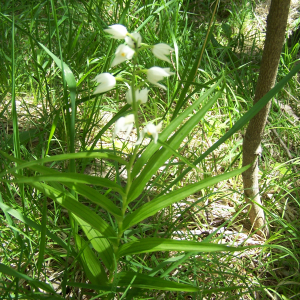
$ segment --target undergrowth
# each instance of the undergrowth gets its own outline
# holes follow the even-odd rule
[[[120,259],[119,271],[148,272],[152,277],[199,287],[198,292],[159,289],[147,290],[142,284],[136,289],[126,288],[120,289],[122,278],[117,279],[110,291],[91,283],[75,243],[73,221],[66,209],[29,184],[12,182],[18,176],[34,177],[40,172],[28,167],[10,174],[5,171],[25,161],[32,161],[65,153],[89,151],[100,152],[112,149],[110,153],[119,154],[125,160],[132,151],[138,135],[135,130],[127,142],[121,136],[112,143],[113,118],[122,108],[127,88],[124,84],[104,94],[93,94],[96,74],[109,72],[116,76],[125,72],[124,64],[110,68],[119,41],[107,38],[104,29],[113,24],[124,24],[130,32],[137,31],[143,36],[143,42],[152,45],[164,42],[176,50],[170,56],[172,70],[176,73],[165,82],[168,89],[163,91],[151,87],[148,100],[139,115],[139,122],[144,125],[149,118],[156,123],[163,119],[166,128],[173,118],[193,104],[225,73],[225,84],[222,95],[182,142],[177,152],[190,163],[195,161],[227,132],[252,106],[264,39],[255,24],[263,24],[255,12],[258,3],[251,1],[222,1],[214,15],[215,1],[151,1],[147,0],[127,1],[34,1],[6,1],[0,8],[0,55],[0,149],[15,159],[0,154],[0,170],[4,180],[0,183],[1,227],[1,264],[0,299],[43,299],[48,297],[74,299],[173,299],[297,299],[300,293],[299,278],[300,244],[299,149],[299,80],[296,75],[272,100],[272,106],[263,142],[263,153],[260,159],[260,190],[264,203],[264,209],[271,231],[270,239],[264,240],[251,231],[247,207],[243,197],[242,180],[240,175],[207,187],[169,206],[124,232],[124,241],[146,238],[166,238],[240,246],[258,245],[243,251],[206,253],[174,251],[165,251],[124,256]],[[131,202],[128,209],[132,212],[164,192],[169,185],[173,184],[172,190],[242,167],[242,151],[243,127],[212,152],[191,171],[176,181],[187,167],[186,161],[173,154],[151,178],[141,195]],[[113,180],[123,187],[128,179],[125,169],[112,160],[93,158],[77,158],[74,167],[75,172]],[[40,45],[44,45],[72,70],[76,83],[76,117],[74,124],[74,146],[70,142],[72,134],[69,128],[71,114],[68,106],[70,94],[60,68]],[[282,80],[299,61],[299,40],[288,38],[282,52],[277,81]],[[185,92],[190,97],[179,107],[178,102],[192,68],[202,49],[212,16],[211,30],[194,81]],[[147,68],[154,66],[169,67],[167,63],[147,53],[141,53],[139,63]],[[78,200],[113,225],[112,217],[103,209],[80,195]],[[70,172],[71,160],[46,162],[44,166],[60,172]],[[107,187],[95,186],[96,191],[108,197],[118,206],[121,198]],[[43,287],[45,282],[53,287],[56,296]],[[148,146],[144,143],[137,154],[138,158]],[[80,228],[77,233],[84,239],[84,233]],[[289,29],[296,31],[294,21]],[[71,194],[72,188],[64,187]]]

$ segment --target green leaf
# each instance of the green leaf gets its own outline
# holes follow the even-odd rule
[[[78,152],[80,153],[75,153],[63,154],[36,160],[27,162],[22,162],[22,165],[18,166],[19,167],[12,168],[7,171],[0,173],[0,177],[4,176],[7,172],[14,172],[19,169],[22,169],[27,167],[31,167],[35,165],[49,163],[47,162],[61,161],[75,159],[91,159],[96,158],[103,159],[107,159],[116,161],[127,166],[127,162],[121,158],[115,155],[109,153],[95,152]],[[0,150],[1,154],[9,159],[11,157],[4,152]]]
[[[84,232],[96,251],[98,252],[101,259],[105,265],[110,270],[114,262],[113,255],[113,250],[111,245],[105,237],[98,231],[94,229],[88,224],[84,221],[78,217],[74,215],[74,217],[80,225]]]
[[[1,202],[0,203],[0,207],[3,211],[4,212],[9,214],[18,220],[22,222],[30,227],[35,229],[40,232],[42,231],[42,227],[41,225],[36,223],[25,216],[20,212],[12,208]],[[47,229],[46,230],[46,235],[63,248],[71,252],[73,256],[77,256],[75,250],[68,245],[61,239],[56,235],[51,232]]]
[[[153,276],[157,274],[155,273],[161,272],[159,273],[163,272],[160,276],[161,278],[166,276],[166,275],[170,273],[171,272],[166,272],[170,269],[171,271],[175,269],[180,264],[182,265],[184,261],[186,261],[190,256],[194,254],[194,252],[190,252],[182,255],[174,255],[166,259],[161,262],[150,271],[149,276]],[[165,267],[171,264],[171,265],[165,272]]]
[[[105,210],[113,215],[119,220],[123,218],[122,212],[121,211],[110,199],[98,192],[92,188],[83,184],[77,184],[75,185],[70,183],[66,183],[63,185],[65,185],[73,190],[77,193],[85,197],[94,203],[105,209]]]
[[[238,175],[247,170],[249,166],[247,166],[240,169],[236,170],[220,175],[214,177],[210,177],[203,180],[179,189],[154,199],[144,205],[125,217],[123,224],[123,231],[130,227],[153,215],[162,209],[191,195],[208,186],[211,186],[219,182],[230,178]]]
[[[124,116],[126,111],[128,111],[129,108],[131,108],[131,105],[127,104],[124,107],[119,110],[117,114],[112,117],[112,119],[107,122],[98,133],[94,138],[94,141],[91,147],[91,149],[94,149],[99,140],[105,131],[121,117]],[[125,164],[126,166],[126,162],[122,164]]]
[[[12,268],[1,263],[0,264],[0,273],[6,274],[13,277],[26,280],[30,285],[36,288],[39,288],[43,290],[51,293],[55,293],[53,287],[46,283],[41,281],[35,280],[32,278],[26,275],[19,272]]]
[[[61,59],[55,55],[46,47],[42,44],[38,42],[39,45],[45,50],[48,55],[52,57],[57,66],[62,70],[63,74],[63,80],[65,80],[69,88],[70,92],[70,100],[71,114],[69,109],[66,110],[67,114],[67,118],[69,121],[68,127],[69,131],[70,148],[70,152],[73,153],[75,152],[75,126],[76,104],[76,81],[74,76],[71,70],[67,64],[62,60],[62,50],[60,46],[59,34],[56,16],[55,10],[53,10],[54,18],[56,24],[56,28]],[[70,165],[70,170],[75,172],[75,162],[71,160]]]
[[[298,64],[279,82],[266,94],[247,112],[234,124],[230,130],[226,133],[214,144],[204,153],[197,159],[193,163],[193,165],[197,165],[207,156],[216,149],[236,132],[239,130],[248,122],[275,96],[292,78],[300,69],[300,64]],[[191,167],[187,167],[177,178],[162,191],[162,195],[167,191],[174,185],[182,179],[191,169]]]
[[[130,272],[122,272],[118,274],[119,279],[118,286],[126,286],[130,285],[133,287],[148,289],[153,289],[171,291],[199,292],[200,291],[198,287],[195,287],[191,285],[180,283],[165,280],[138,273]]]
[[[183,162],[192,168],[196,169],[199,173],[200,172],[202,171],[196,166],[189,162],[189,160],[183,156],[178,152],[172,148],[166,143],[160,141],[160,139],[158,139],[158,144],[159,144],[167,149],[174,155],[177,157]]]
[[[174,3],[176,3],[177,6],[177,0],[166,1],[163,5],[158,5],[159,7],[144,20],[139,26],[136,30],[136,32],[139,32],[143,27],[147,26],[151,19],[154,19],[156,16],[157,15],[159,16],[160,11],[164,10],[169,6],[170,6]],[[155,3],[156,2],[153,2],[153,6]],[[156,6],[158,4],[157,2]],[[140,21],[142,21],[141,19]]]
[[[130,190],[128,194],[128,203],[129,203],[138,197],[142,192],[145,186],[151,178],[156,172],[166,161],[173,153],[173,151],[171,151],[165,147],[159,150],[149,159],[145,163],[146,165],[139,176],[134,180],[131,186]],[[223,84],[223,88],[211,99],[195,114],[178,130],[177,127],[181,124],[177,124],[177,119],[181,119],[181,115],[172,122],[161,135],[160,138],[163,142],[166,137],[165,131],[169,131],[171,125],[172,132],[177,129],[176,133],[167,142],[170,148],[177,149],[183,140],[199,122],[206,113],[212,106],[222,93],[224,86]],[[133,170],[134,171],[141,158],[137,160],[137,161]],[[141,156],[145,159],[143,156],[147,151]],[[185,113],[182,114],[185,115]]]
[[[100,206],[116,217],[118,219],[122,218],[122,212],[111,200],[100,193],[89,187],[83,184],[77,183],[77,184],[65,182],[64,185],[84,196],[94,203]],[[6,157],[13,162],[17,162],[19,167],[22,168],[23,165],[26,164],[28,168],[41,173],[51,175],[61,174],[59,171],[35,164],[30,163],[28,167],[28,162],[24,162],[13,157],[0,150],[1,154]],[[63,192],[61,185],[56,186],[56,188]],[[11,171],[16,169],[13,168],[8,171],[14,173]],[[32,182],[36,182],[34,179]],[[74,154],[77,155],[78,153]],[[69,173],[72,174],[74,173]],[[1,177],[0,180],[1,181]]]
[[[87,174],[69,173],[71,172],[65,173],[55,172],[55,174],[51,175],[47,175],[28,177],[24,177],[21,179],[11,180],[12,182],[21,183],[25,183],[45,181],[60,182],[62,183],[67,182],[71,182],[75,184],[72,186],[76,186],[79,182],[79,184],[84,184],[97,185],[105,187],[112,190],[116,191],[121,194],[125,193],[124,189],[119,185],[106,178],[102,178],[94,176],[86,175]]]
[[[121,245],[117,253],[118,258],[125,255],[129,255],[141,253],[147,253],[159,251],[176,251],[199,252],[206,252],[229,251],[240,251],[248,248],[243,247],[230,247],[225,245],[202,242],[191,241],[177,240],[158,238],[145,238],[141,239]]]
[[[87,207],[79,202],[74,198],[71,197],[69,193],[68,194],[58,190],[46,184],[40,183],[35,183],[31,182],[30,185],[38,189],[48,197],[54,200],[74,214],[79,217],[101,233],[105,238],[109,239],[111,243],[116,244],[116,234],[113,228],[109,225],[99,216],[95,212],[91,210]]]
[[[221,83],[223,79],[222,77],[220,80],[209,89],[201,96],[190,106],[168,125],[159,136],[160,140],[164,142],[168,139],[171,134],[181,126],[186,118],[193,114],[193,112],[196,108],[198,110],[199,105],[205,100],[206,100],[208,96],[212,94]],[[141,170],[150,158],[160,147],[158,144],[150,143],[139,159],[135,163],[132,172],[133,179]]]
[[[104,269],[92,250],[89,247],[88,243],[85,242],[79,235],[75,234],[75,239],[77,247],[80,252],[80,259],[83,267],[88,278],[91,282],[93,284],[97,284],[106,283],[107,281],[107,277]]]

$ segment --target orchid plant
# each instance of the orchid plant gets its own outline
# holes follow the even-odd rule
[[[80,259],[89,281],[101,290],[109,291],[112,299],[117,292],[130,294],[139,293],[140,288],[195,292],[199,292],[199,287],[180,282],[166,280],[153,276],[159,271],[165,272],[164,268],[171,264],[167,260],[160,263],[156,270],[143,266],[134,271],[122,270],[122,261],[139,254],[163,251],[188,252],[186,259],[197,252],[236,251],[242,249],[214,243],[208,238],[201,242],[157,237],[142,238],[136,234],[133,227],[142,226],[144,220],[179,201],[209,186],[242,173],[246,167],[202,180],[176,189],[176,183],[192,169],[199,171],[197,165],[209,152],[205,153],[191,164],[178,150],[184,140],[222,94],[225,86],[224,78],[222,77],[177,115],[166,127],[162,120],[156,124],[150,121],[140,129],[139,114],[140,106],[147,102],[151,87],[166,90],[167,87],[158,82],[175,74],[169,67],[154,66],[148,69],[138,68],[139,54],[144,50],[151,50],[154,56],[165,62],[170,63],[168,56],[175,49],[164,43],[149,45],[142,42],[142,36],[137,32],[129,33],[126,27],[120,24],[114,24],[104,31],[113,39],[125,41],[117,47],[111,68],[123,63],[130,69],[126,74],[126,78],[114,76],[107,72],[98,75],[93,79],[98,84],[93,94],[105,93],[115,88],[118,82],[126,83],[125,99],[132,109],[117,116],[112,136],[112,142],[125,131],[124,140],[127,140],[135,125],[137,136],[132,153],[119,155],[110,150],[81,152],[70,151],[71,153],[49,157],[25,163],[13,158],[16,166],[7,171],[14,175],[17,183],[27,183],[58,203],[69,211],[76,249],[75,253]],[[173,155],[189,166],[176,178],[166,186],[150,201],[133,208],[129,205],[141,196],[154,175],[170,160]],[[94,158],[113,160],[118,171],[121,164],[127,172],[125,187],[115,180],[76,173],[74,159],[92,159]],[[74,91],[76,87],[76,82],[71,70],[46,47],[42,47],[64,71],[71,92],[72,114],[74,127],[76,107]],[[63,173],[45,166],[45,163],[70,159],[70,172]],[[98,206],[109,216],[106,220],[79,200],[83,197]],[[23,168],[29,168],[40,174],[33,179],[20,175],[17,171]],[[189,87],[184,87],[176,105],[179,111]],[[149,137],[153,140],[144,148],[140,147],[145,137]],[[108,189],[104,195],[91,186],[100,186]],[[176,256],[172,261],[174,269],[181,260],[182,256]],[[63,241],[56,239],[70,253],[75,252]],[[120,200],[116,203],[111,200],[117,194]],[[86,238],[79,234],[79,225],[85,234]],[[201,86],[199,84],[192,93],[200,91]],[[198,62],[195,62],[194,69],[198,69]],[[2,156],[11,157],[1,151]]]
[[[137,32],[129,33],[126,27],[119,24],[115,24],[104,30],[111,38],[121,40],[125,42],[117,47],[111,67],[127,62],[126,65],[130,70],[125,74],[131,78],[114,77],[111,73],[103,73],[96,76],[95,81],[100,84],[94,89],[94,94],[103,93],[113,89],[118,82],[125,82],[128,88],[125,94],[126,101],[131,107],[131,112],[121,116],[115,123],[112,138],[113,143],[120,132],[125,132],[124,141],[128,139],[134,126],[136,127],[138,137],[133,152],[126,163],[122,161],[126,166],[127,174],[127,183],[121,194],[121,210],[115,215],[117,223],[117,230],[115,238],[108,238],[104,233],[93,235],[106,237],[109,242],[105,247],[101,247],[100,253],[104,252],[111,257],[110,263],[106,263],[109,273],[107,283],[113,283],[119,280],[115,270],[119,268],[118,261],[122,255],[150,252],[160,250],[170,250],[173,246],[177,251],[186,250],[216,251],[219,246],[209,243],[198,243],[186,241],[178,241],[166,239],[148,238],[138,240],[134,239],[130,242],[124,241],[124,234],[127,229],[163,208],[179,200],[206,185],[197,183],[187,188],[178,198],[178,191],[160,196],[129,214],[128,205],[141,194],[146,184],[162,164],[174,153],[185,161],[187,161],[171,148],[178,148],[181,142],[188,132],[198,121],[198,117],[202,116],[214,102],[221,91],[202,109],[184,126],[170,140],[168,144],[164,143],[174,129],[181,125],[182,121],[190,114],[192,109],[196,108],[203,99],[213,92],[217,85],[213,86],[204,97],[195,103],[177,118],[158,139],[163,126],[163,120],[156,124],[149,122],[140,130],[138,111],[141,105],[147,103],[149,92],[149,83],[163,90],[167,90],[166,86],[158,82],[175,74],[167,67],[154,66],[148,69],[138,69],[138,59],[141,51],[151,49],[154,56],[163,61],[171,63],[168,57],[174,49],[163,42],[152,46],[142,43],[142,36]],[[139,146],[148,135],[153,141],[138,160],[137,155]],[[230,177],[243,171],[239,170],[220,176]],[[230,251],[238,248],[223,246],[222,250]],[[123,281],[127,275],[131,278],[137,275],[122,273]],[[145,78],[142,82],[138,83],[141,74],[145,74]],[[147,281],[151,277],[138,277]],[[187,287],[180,283],[177,287],[181,286],[183,290]],[[164,145],[162,149],[157,153],[160,145]],[[96,242],[90,239],[95,248]],[[170,282],[164,284],[170,287]],[[142,167],[146,162],[146,168]],[[121,158],[116,159],[119,163]]]

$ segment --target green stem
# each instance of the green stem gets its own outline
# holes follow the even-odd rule
[[[127,183],[125,193],[125,195],[122,195],[122,214],[123,218],[124,218],[128,205],[127,200],[127,196],[129,192],[132,182],[131,172],[133,167],[134,161],[135,161],[139,146],[136,146],[133,152],[127,167]],[[132,75],[131,85],[132,101],[132,109],[135,119],[135,125],[137,130],[137,134],[138,138],[140,134],[139,130],[138,109],[138,104],[136,100],[136,93],[135,95],[136,89],[135,83],[136,71],[137,59],[136,55],[134,58],[133,64]],[[123,220],[118,220],[120,221],[117,221],[118,228],[117,245],[114,250],[116,252],[120,243],[122,235],[123,235]]]

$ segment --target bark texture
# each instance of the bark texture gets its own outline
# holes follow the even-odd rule
[[[251,203],[249,214],[250,220],[254,229],[259,229],[258,233],[263,236],[269,236],[269,230],[265,220],[264,210],[258,205],[262,205],[261,199],[259,194],[258,173],[258,157],[261,153],[261,142],[270,108],[271,101],[250,121],[246,131],[243,143],[243,166],[249,165],[253,162],[252,166],[243,174],[243,180],[245,196],[246,201]],[[280,57],[285,37],[286,28],[290,4],[290,0],[272,0],[267,21],[267,27],[266,36],[259,76],[255,93],[254,104],[264,96],[274,86],[277,74]]]

